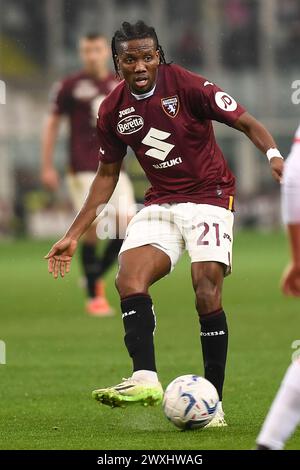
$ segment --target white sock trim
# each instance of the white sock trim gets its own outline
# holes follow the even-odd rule
[[[132,377],[132,379],[140,381],[144,381],[142,380],[149,382],[158,383],[158,377],[156,372],[147,370],[141,370],[133,372]]]

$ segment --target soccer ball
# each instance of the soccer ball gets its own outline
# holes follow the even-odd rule
[[[170,383],[166,389],[163,400],[163,409],[167,419],[173,423],[177,427],[181,429],[195,429],[204,427],[212,420],[216,412],[219,401],[219,397],[216,389],[209,381],[202,377],[190,374],[178,377]]]

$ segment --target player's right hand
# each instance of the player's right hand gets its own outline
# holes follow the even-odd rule
[[[270,159],[270,165],[273,178],[279,183],[283,182],[282,181],[283,172],[284,168],[284,161],[282,158],[274,157]]]
[[[60,182],[59,174],[58,173],[55,168],[51,167],[49,168],[42,169],[41,176],[41,181],[44,186],[48,189],[52,191],[54,191],[58,189]]]
[[[281,284],[282,291],[285,295],[297,297],[300,297],[300,266],[294,265],[295,264],[290,264],[285,270],[282,277]]]
[[[70,266],[72,258],[76,250],[77,245],[77,241],[69,237],[65,237],[60,240],[54,244],[49,252],[45,257],[46,260],[48,260],[48,272],[53,275],[56,280],[59,275],[63,276],[70,271]]]

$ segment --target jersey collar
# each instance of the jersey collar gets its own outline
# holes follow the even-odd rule
[[[153,95],[156,87],[156,83],[153,88],[149,91],[147,93],[141,94],[135,94],[132,92],[130,92],[133,97],[137,100],[142,100],[148,98]]]

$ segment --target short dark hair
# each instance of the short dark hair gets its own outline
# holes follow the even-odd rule
[[[93,31],[83,34],[80,38],[81,39],[91,40],[102,39],[106,39],[105,35],[99,32]]]
[[[154,28],[145,24],[143,20],[140,20],[133,24],[127,22],[123,22],[121,28],[114,33],[111,44],[112,54],[116,75],[119,77],[118,65],[116,60],[118,53],[118,47],[120,43],[135,39],[153,38],[154,43],[156,48],[159,52],[160,56],[160,63],[166,64],[165,54],[158,40],[156,32]]]

